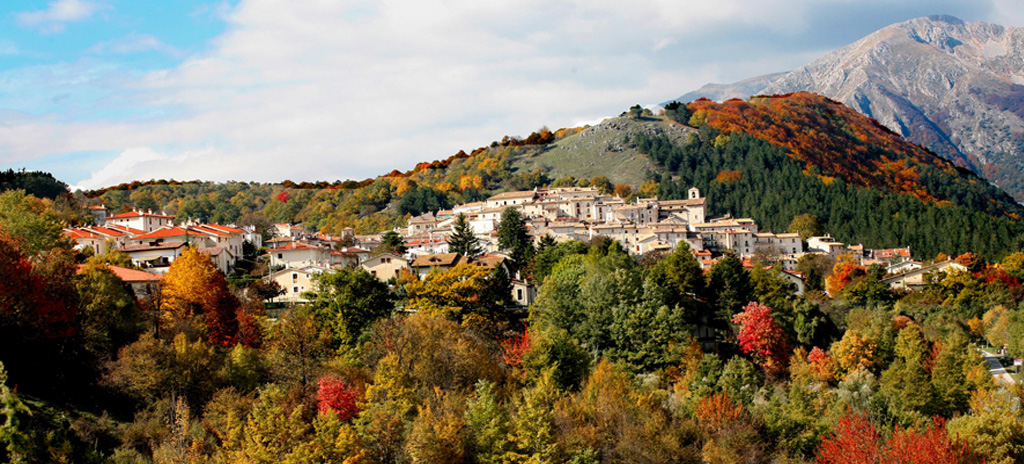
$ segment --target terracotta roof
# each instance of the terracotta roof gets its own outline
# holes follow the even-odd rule
[[[107,268],[120,278],[123,282],[138,282],[161,281],[163,276],[142,271],[106,264],[102,266]],[[77,273],[79,274],[83,273],[88,266],[86,265],[77,265]]]
[[[199,249],[200,252],[212,256],[216,256],[223,252],[226,249],[223,247],[206,247]]]
[[[419,256],[409,265],[412,267],[424,267],[447,266],[453,266],[458,264],[461,260],[462,256],[456,253],[445,253],[441,254],[432,254]]]
[[[519,191],[505,192],[494,195],[487,199],[489,201],[509,199],[528,198],[532,198],[537,195],[537,192],[530,190],[532,191]]]
[[[104,228],[122,232],[132,235],[137,235],[147,233],[143,230],[133,228],[121,225],[113,224],[105,224]]]
[[[96,239],[103,238],[99,235],[84,229],[69,229],[64,229],[63,234],[69,238],[73,240],[84,239]]]
[[[164,227],[142,235],[134,237],[133,240],[141,241],[160,238],[178,237],[187,235],[186,229],[174,226]]]
[[[307,250],[314,249],[323,250],[327,251],[327,249],[298,242],[290,242],[286,244],[273,249],[275,251],[303,250]]]
[[[174,219],[174,217],[150,212],[134,211],[124,213],[108,217],[107,220],[116,219],[128,218],[141,217],[154,217],[170,219]]]
[[[88,206],[87,209],[94,210],[106,210],[106,207],[102,205],[94,205],[92,206]]]
[[[182,247],[186,245],[186,242],[182,241],[170,241],[155,245],[142,244],[136,245],[129,245],[122,248],[122,251],[128,252],[153,250],[174,249]]]
[[[468,263],[479,267],[483,267],[487,268],[492,269],[496,267],[502,263],[505,259],[504,257],[491,255],[484,255],[477,258],[468,261]]]
[[[225,236],[229,236],[232,234],[212,228],[206,225],[197,225],[187,228],[192,231],[203,233],[209,235]]]
[[[207,224],[206,226],[210,228],[216,229],[225,232],[233,234],[243,234],[247,232],[245,230],[233,227],[217,224]]]

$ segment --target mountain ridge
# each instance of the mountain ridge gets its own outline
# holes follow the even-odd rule
[[[821,94],[839,101],[873,118],[897,133],[981,174],[1004,188],[1019,200],[1024,199],[1024,43],[1024,29],[985,23],[966,22],[947,14],[917,18],[885,27],[847,46],[831,52],[774,80],[753,94],[777,94],[805,91]]]

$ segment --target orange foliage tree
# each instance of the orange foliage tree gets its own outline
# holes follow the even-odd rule
[[[230,293],[225,277],[214,264],[209,256],[190,246],[173,263],[163,282],[161,307],[163,319],[172,323],[191,320],[201,315],[210,343],[226,346],[235,343],[238,329],[237,311],[239,306],[237,299]]]
[[[734,403],[727,393],[722,392],[700,398],[694,406],[694,413],[695,417],[700,424],[713,431],[717,431],[738,420],[742,417],[743,410],[741,405]]]
[[[867,268],[859,264],[855,258],[849,253],[841,255],[833,267],[833,273],[826,278],[826,288],[829,294],[834,298],[838,296],[844,287],[852,283],[867,275]]]

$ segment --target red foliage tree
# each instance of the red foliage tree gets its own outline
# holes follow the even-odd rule
[[[502,350],[503,348],[502,359],[508,365],[514,367],[520,367],[523,356],[529,351],[531,346],[529,332],[527,327],[522,334],[509,338],[501,342]]]
[[[738,340],[742,351],[753,355],[767,372],[771,374],[777,374],[783,371],[788,363],[789,350],[785,332],[772,316],[770,308],[757,302],[751,302],[744,308],[743,312],[736,314],[732,322],[740,326]]]
[[[352,386],[342,379],[332,374],[320,378],[318,392],[318,410],[320,414],[336,414],[338,418],[344,421],[352,419],[359,411],[357,404],[357,391]]]
[[[282,203],[286,203],[289,201],[290,195],[287,191],[281,191],[276,197],[278,201]]]
[[[847,414],[840,418],[833,431],[830,435],[823,439],[816,452],[816,459],[818,464],[857,464],[880,463],[882,458],[881,445],[881,438],[877,430],[866,417],[856,414]]]
[[[856,414],[847,413],[838,422],[832,433],[823,439],[816,452],[817,464],[860,464],[867,463],[890,464],[961,464],[978,462],[964,441],[957,439],[950,439],[945,430],[944,421],[941,417],[936,417],[932,426],[920,431],[897,428],[889,438],[882,437],[866,417]]]

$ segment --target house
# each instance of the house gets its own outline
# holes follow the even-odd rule
[[[882,279],[882,282],[888,285],[893,289],[913,290],[922,288],[928,284],[928,277],[935,274],[953,272],[967,272],[966,267],[950,259],[948,260],[911,270],[898,275]]]
[[[129,212],[107,217],[103,225],[117,225],[142,230],[145,232],[151,232],[160,228],[173,225],[174,217],[162,213],[158,214],[151,211],[146,212],[133,210]]]
[[[887,274],[894,274],[892,275],[902,274],[919,269],[923,266],[921,262],[912,260],[908,260],[887,266],[886,271]]]
[[[303,231],[301,227],[284,223],[274,223],[273,235],[277,237],[284,237],[296,239],[303,237]]]
[[[342,267],[343,268],[352,268],[357,266],[364,261],[370,256],[371,252],[367,250],[357,247],[344,247],[330,253],[330,264],[332,268]]]
[[[521,205],[525,203],[532,202],[536,199],[538,195],[536,190],[530,191],[517,191],[500,193],[491,197],[486,200],[486,208],[494,208],[510,206]]]
[[[534,302],[537,296],[537,287],[531,283],[520,280],[512,280],[512,298],[517,306],[528,307]]]
[[[407,254],[413,257],[417,257],[423,255],[442,254],[448,253],[449,247],[448,241],[446,237],[433,238],[431,237],[424,237],[424,238],[408,240],[405,244]]]
[[[755,234],[755,249],[764,249],[775,255],[793,255],[803,253],[803,243],[798,233],[782,233],[778,234],[762,232]]]
[[[409,262],[408,258],[391,253],[381,253],[362,262],[359,266],[367,271],[372,275],[381,280],[386,281],[393,277],[398,277],[403,270],[410,271]]]
[[[327,248],[318,247],[299,242],[291,242],[268,251],[271,267],[282,266],[289,268],[302,268],[308,266],[317,266],[326,267],[331,259],[331,250]]]
[[[796,288],[795,295],[799,296],[804,295],[806,286],[806,281],[801,273],[792,271],[782,270],[779,275],[785,280],[789,282],[794,284]]]
[[[169,269],[174,260],[181,255],[188,244],[183,241],[170,241],[151,244],[137,244],[124,246],[121,250],[129,255],[133,264],[150,272],[161,274],[165,274]]]
[[[464,257],[456,253],[443,253],[441,254],[429,254],[417,256],[409,266],[414,274],[421,278],[423,278],[435,269],[442,270],[450,269],[464,262]]]
[[[309,302],[303,295],[306,292],[315,290],[315,277],[320,274],[327,271],[327,269],[319,266],[306,266],[301,268],[288,268],[277,271],[270,275],[268,279],[277,283],[285,292],[281,295],[272,299],[271,302],[282,303],[290,303],[295,304]]]
[[[137,299],[150,303],[154,301],[159,292],[163,276],[162,275],[106,264],[103,265],[129,286]],[[77,265],[77,274],[83,273],[87,265]]]
[[[431,211],[422,215],[410,218],[408,221],[408,230],[407,235],[412,235],[425,233],[435,228],[439,221]]]
[[[846,252],[846,245],[834,239],[829,235],[825,236],[817,236],[808,238],[807,243],[809,252],[824,254],[834,257],[837,257]]]

